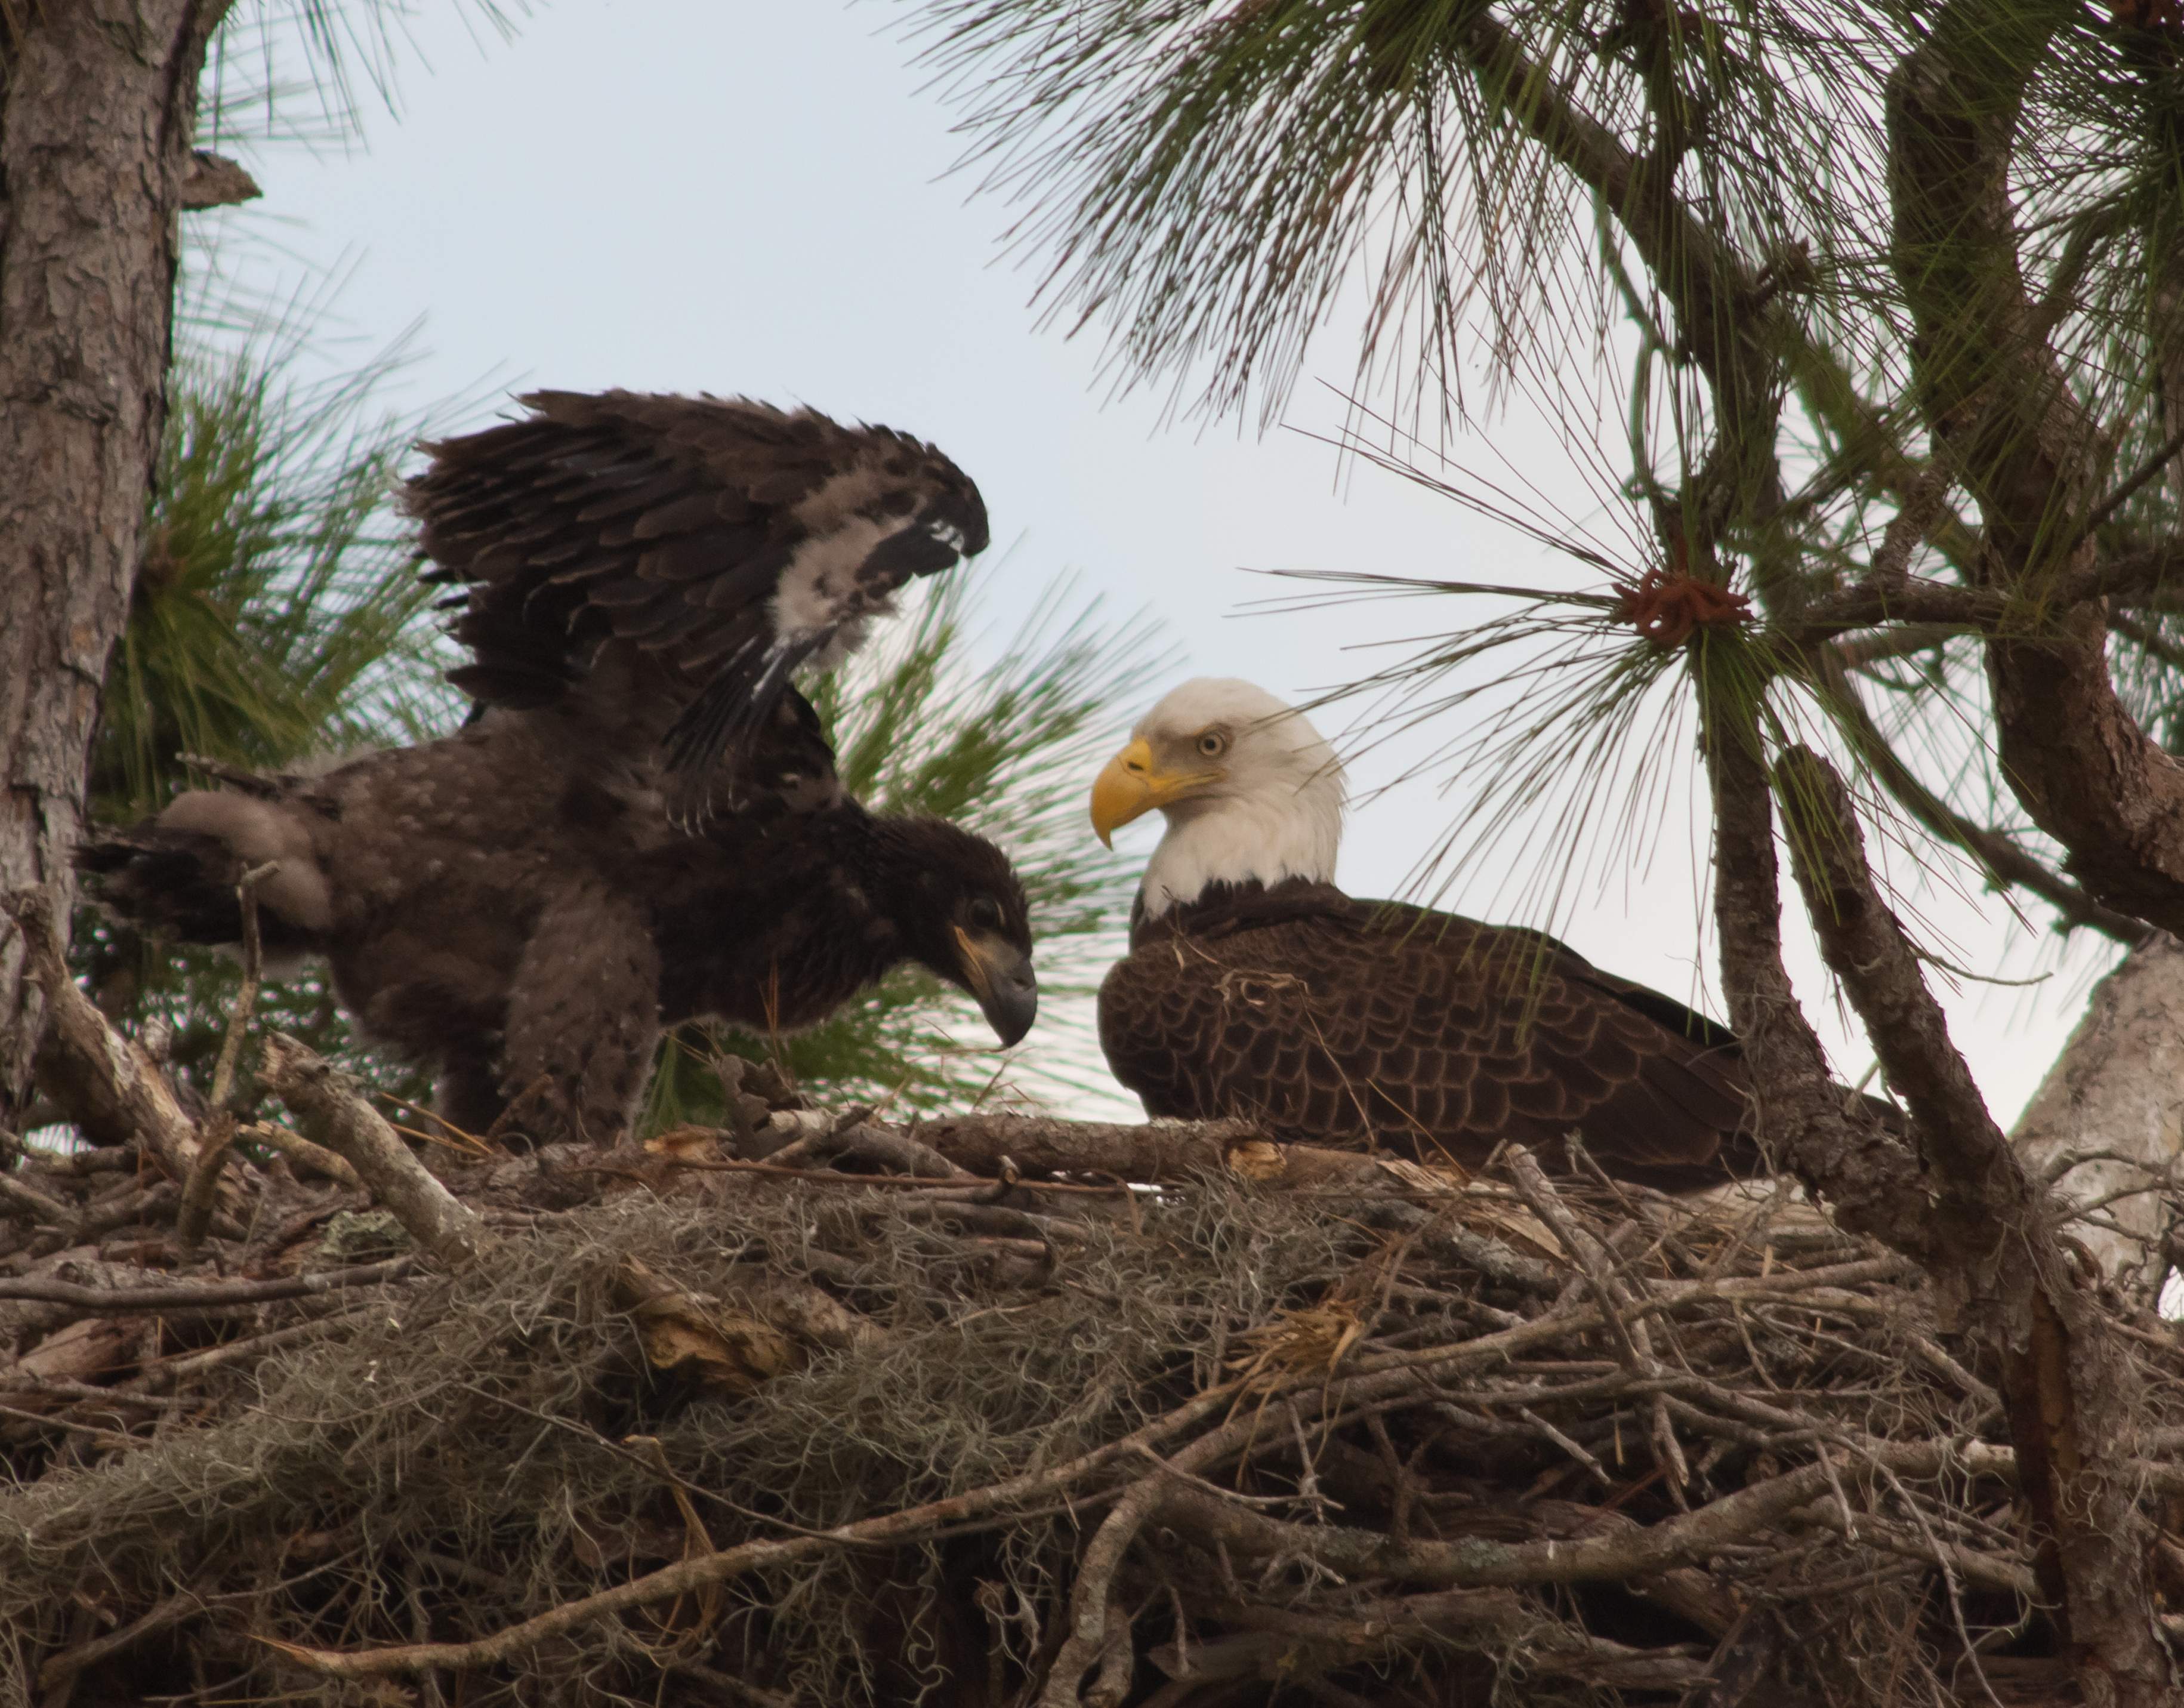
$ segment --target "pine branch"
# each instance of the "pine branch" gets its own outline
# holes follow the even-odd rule
[[[1828,964],[1842,983],[1896,1090],[1907,1102],[1928,1188],[1927,1232],[1939,1242],[1928,1266],[1998,1355],[2020,1471],[2042,1538],[2035,1563],[2044,1599],[2066,1608],[2065,1636],[2090,1648],[2119,1705],[2169,1702],[2176,1684],[2165,1643],[2153,1618],[2148,1565],[2153,1538],[2122,1451],[2136,1432],[2142,1399],[2133,1365],[2081,1286],[2057,1236],[2051,1208],[1989,1113],[1925,982],[1913,950],[1874,887],[1847,792],[1825,762],[1808,749],[1791,748],[1774,767],[1800,887]]]

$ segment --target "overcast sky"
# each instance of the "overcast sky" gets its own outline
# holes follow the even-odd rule
[[[422,317],[421,352],[390,394],[411,408],[467,396],[481,420],[492,399],[530,385],[743,393],[894,425],[935,440],[979,483],[1008,567],[994,585],[996,631],[1030,611],[1066,569],[1106,592],[1115,615],[1152,610],[1196,673],[1244,676],[1294,696],[1353,678],[1381,661],[1374,642],[1453,627],[1480,613],[1448,600],[1269,616],[1238,608],[1284,589],[1249,572],[1278,567],[1377,571],[1494,581],[1573,578],[1531,541],[1370,467],[1346,466],[1317,438],[1341,425],[1340,399],[1308,377],[1274,433],[1164,426],[1164,395],[1112,396],[1095,332],[1072,341],[1039,324],[1033,271],[1000,256],[1011,211],[950,170],[960,153],[950,117],[880,4],[841,8],[826,0],[561,0],[504,41],[465,8],[428,8],[400,57],[397,116],[368,109],[360,143],[252,152],[266,198],[248,217],[250,267],[270,276],[345,261],[352,271],[337,307],[355,353],[377,348]],[[1719,1013],[1703,907],[1704,829],[1690,790],[1698,770],[1685,719],[1644,863],[1620,856],[1552,914],[1521,902],[1523,872],[1557,849],[1543,820],[1445,906],[1553,928],[1592,959]],[[1942,992],[1998,1116],[2012,1119],[2074,1020],[2098,955],[2082,952],[2042,986]],[[1357,894],[1397,894],[1459,807],[1424,780],[1373,792],[1429,751],[1423,735],[1363,756],[1340,877]],[[1937,947],[1969,971],[2024,978],[2051,964],[2037,940],[2008,927],[1999,904],[1932,896],[1926,914]],[[1518,409],[1480,424],[1461,460],[1482,469],[1503,458],[1584,518],[1593,487],[1541,424]],[[1802,936],[1792,971],[1843,1072],[1861,1073],[1871,1052],[1845,1025]],[[1323,335],[1310,374],[1341,384],[1355,360],[1349,328]],[[1143,707],[1116,707],[1117,745]],[[1157,826],[1124,832],[1149,850]]]

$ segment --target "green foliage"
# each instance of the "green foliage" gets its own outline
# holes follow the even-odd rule
[[[1280,413],[1314,336],[1346,299],[1366,304],[1346,449],[1497,517],[1567,556],[1522,589],[1378,578],[1396,596],[1516,598],[1513,616],[1425,622],[1409,657],[1368,679],[1384,732],[1449,718],[1435,766],[1459,772],[1464,812],[1440,851],[1460,862],[1515,830],[1539,850],[1539,889],[1560,894],[1581,847],[1627,853],[1635,822],[1658,813],[1663,767],[1699,679],[1638,638],[1618,594],[1652,572],[1742,589],[1771,629],[1744,661],[1770,689],[1762,720],[1856,762],[1870,804],[1970,852],[1953,882],[2005,881],[2068,901],[2059,849],[2031,826],[1993,752],[1986,684],[1963,625],[1875,626],[1842,654],[1815,648],[1792,631],[1798,611],[1865,578],[1894,529],[1897,573],[1976,584],[1979,504],[1925,425],[1936,384],[1975,385],[2000,354],[1985,337],[1914,342],[1913,293],[2024,294],[2064,382],[2100,435],[2107,505],[2047,519],[2051,549],[2096,523],[2106,561],[2173,555],[2184,476],[2144,479],[2184,417],[2184,71],[2165,14],[2130,5],[2085,12],[2044,0],[1930,8],[1887,0],[1739,0],[1698,8],[1574,0],[1489,6],[1481,0],[1265,0],[1219,8],[1168,0],[928,0],[920,39],[959,104],[988,188],[1011,198],[1017,242],[1045,259],[1041,293],[1060,319],[1103,329],[1122,379],[1194,388],[1206,411]],[[1903,226],[1903,173],[1922,169],[1886,120],[1889,95],[1940,28],[1973,35],[1958,61],[1986,69],[1964,117],[1975,132],[2014,126],[2003,243],[1956,224],[1925,234]],[[1462,467],[1444,454],[1475,369],[1553,421],[1594,487],[1581,500],[1541,491],[1517,467]],[[2158,735],[2184,729],[2184,602],[2158,588],[2111,618],[2116,674],[2133,710]],[[2036,636],[2050,618],[2034,585],[2001,628]]]
[[[1091,775],[1114,736],[1115,707],[1133,703],[1174,661],[1145,620],[1103,625],[1095,599],[1058,621],[1035,621],[1011,638],[989,665],[970,624],[983,578],[964,572],[920,585],[908,611],[841,670],[818,681],[811,695],[836,747],[840,776],[875,811],[944,817],[992,838],[1011,854],[1031,896],[1042,1016],[1021,1053],[1000,1057],[972,1002],[920,968],[903,968],[821,1026],[769,1040],[712,1025],[685,1026],[666,1041],[644,1125],[648,1130],[718,1119],[717,1052],[771,1060],[804,1089],[916,1108],[963,1106],[999,1095],[1057,1096],[1106,1077],[1090,1035],[1089,994],[1118,947],[1135,874],[1089,834],[1083,806]],[[1066,588],[1039,600],[1049,612],[1068,606]]]
[[[398,462],[424,424],[379,410],[373,398],[396,354],[328,382],[299,377],[300,336],[291,324],[230,353],[203,350],[180,359],[171,374],[170,415],[129,622],[109,661],[102,723],[92,751],[90,811],[96,820],[125,823],[152,812],[194,781],[183,754],[259,771],[303,766],[361,745],[423,738],[454,726],[461,702],[439,679],[444,649],[427,614],[433,590],[421,584],[388,504]],[[187,1082],[208,1079],[240,980],[235,963],[209,950],[154,944],[86,909],[71,936],[75,968],[103,1007],[167,1031],[174,1064]],[[424,1080],[355,1046],[320,971],[308,971],[261,992],[259,1016],[415,1099],[430,1093]]]
[[[103,723],[92,755],[91,798],[95,814],[114,819],[154,812],[188,782],[182,754],[243,767],[273,770],[374,741],[414,738],[451,726],[460,701],[437,682],[443,648],[426,616],[435,590],[419,583],[387,506],[398,464],[420,424],[372,413],[370,399],[385,362],[326,384],[311,384],[248,348],[236,355],[185,357],[174,370],[169,421],[130,620],[109,667]]]

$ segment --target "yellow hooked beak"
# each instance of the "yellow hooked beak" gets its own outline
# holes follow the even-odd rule
[[[1102,769],[1092,790],[1090,817],[1093,827],[1103,843],[1111,846],[1113,831],[1150,811],[1160,808],[1203,790],[1225,774],[1218,766],[1199,771],[1164,772],[1156,767],[1149,742],[1134,739]]]

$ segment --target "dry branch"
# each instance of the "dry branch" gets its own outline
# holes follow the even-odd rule
[[[115,1032],[77,987],[69,972],[51,896],[43,891],[21,891],[7,899],[4,907],[26,945],[30,975],[44,994],[47,1031],[38,1052],[39,1086],[94,1146],[118,1145],[139,1140],[176,1181],[186,1180],[198,1154],[199,1137],[161,1069],[137,1044]]]
[[[287,1103],[307,1134],[348,1162],[374,1194],[399,1220],[421,1248],[445,1266],[459,1267],[477,1259],[489,1242],[482,1220],[428,1172],[386,1122],[359,1096],[353,1081],[286,1033],[270,1033],[265,1045],[261,1076],[266,1088]]]
[[[2135,1366],[2075,1279],[2054,1232],[2057,1216],[1990,1115],[1925,985],[1912,948],[1875,890],[1846,790],[1823,759],[1793,747],[1776,767],[1800,885],[1825,956],[1858,1011],[1894,1088],[1907,1102],[1928,1179],[1930,1229],[1939,1239],[1930,1268],[1996,1344],[2005,1375],[2002,1387],[2029,1499],[2049,1538],[2037,1557],[2043,1591],[2068,1608],[2068,1631],[2095,1652],[2119,1681],[2120,1700],[2158,1700],[2169,1687],[2165,1644],[2148,1616],[2152,1529],[2138,1511],[2136,1482],[2122,1456],[2138,1426],[2142,1400]]]
[[[275,1280],[152,1287],[100,1288],[47,1280],[0,1278],[0,1298],[58,1303],[97,1312],[184,1312],[220,1309],[319,1296],[330,1292],[400,1279],[414,1264],[414,1259],[405,1256],[374,1264]]]

